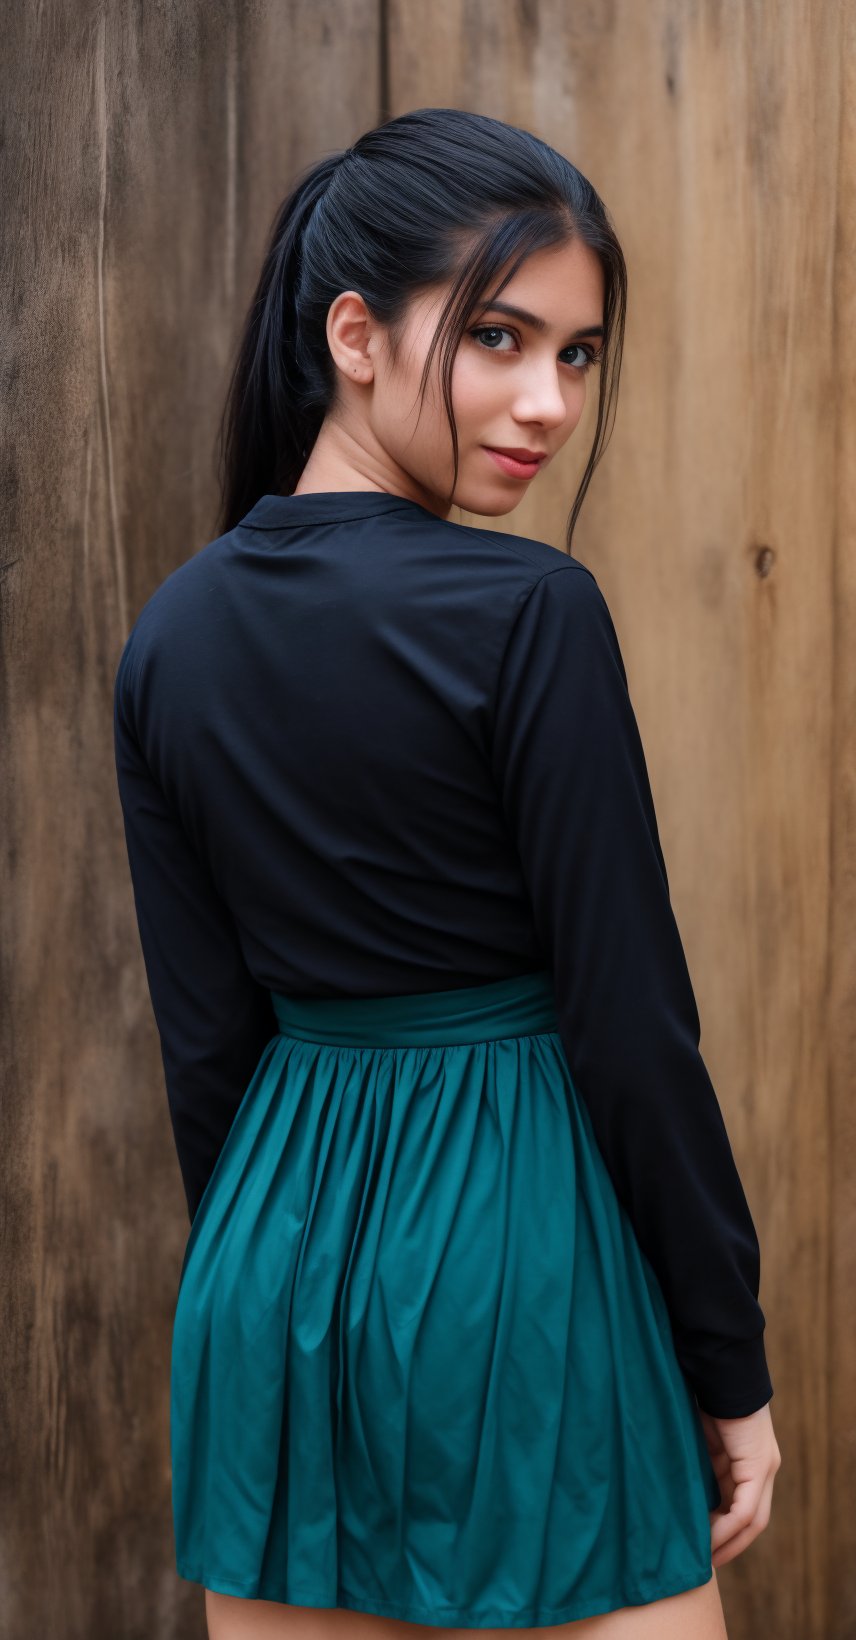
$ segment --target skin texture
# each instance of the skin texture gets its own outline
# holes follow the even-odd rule
[[[583,373],[586,353],[598,353],[602,339],[591,332],[603,323],[603,277],[597,256],[581,242],[573,240],[532,254],[501,292],[500,301],[524,308],[544,321],[542,330],[490,308],[474,312],[468,329],[482,328],[481,339],[465,333],[454,363],[451,393],[459,440],[459,474],[453,503],[483,517],[504,516],[516,507],[534,479],[511,478],[485,452],[484,445],[545,451],[551,461],[576,430],[597,365]],[[435,353],[422,407],[418,396],[422,369],[447,291],[445,285],[421,296],[412,303],[396,363],[391,360],[384,328],[372,318],[361,295],[351,290],[338,295],[327,314],[327,338],[338,372],[337,399],[321,430],[294,493],[378,490],[410,498],[445,519],[454,470],[452,443],[441,392],[439,350]],[[774,1480],[781,1462],[768,1405],[741,1419],[700,1418],[724,1501],[711,1516],[712,1578],[702,1586],[662,1600],[556,1626],[514,1630],[524,1640],[566,1635],[578,1640],[721,1640],[727,1636],[715,1570],[742,1552],[768,1524]],[[314,1609],[205,1591],[209,1640],[437,1640],[478,1634],[486,1640],[510,1630],[470,1630],[409,1623],[340,1609]]]
[[[454,1640],[498,1640],[511,1634],[525,1640],[639,1640],[728,1640],[715,1572],[706,1584],[666,1599],[560,1625],[516,1630],[451,1628],[405,1622],[341,1609],[317,1609],[242,1599],[206,1591],[206,1612],[210,1640]]]

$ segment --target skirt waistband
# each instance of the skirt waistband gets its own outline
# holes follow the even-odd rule
[[[395,1045],[410,1046],[459,1044],[557,1031],[558,1023],[552,977],[548,970],[538,970],[483,984],[408,995],[308,997],[270,992],[281,1035],[339,1045]]]

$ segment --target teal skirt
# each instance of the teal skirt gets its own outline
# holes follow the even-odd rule
[[[279,1028],[261,1055],[190,1228],[179,1283],[172,1342],[170,1428],[176,1571],[216,1592],[312,1607],[343,1607],[420,1623],[471,1628],[545,1626],[657,1600],[711,1579],[710,1513],[721,1500],[694,1396],[678,1362],[662,1291],[612,1185],[561,1045],[550,974],[542,970],[498,982],[425,994],[326,999],[272,994]]]

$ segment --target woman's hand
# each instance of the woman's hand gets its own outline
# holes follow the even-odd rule
[[[781,1455],[773,1429],[769,1403],[750,1415],[738,1418],[717,1418],[699,1409],[706,1441],[722,1497],[720,1508],[710,1512],[712,1564],[716,1570],[740,1554],[766,1527],[769,1522],[774,1481],[781,1464]]]

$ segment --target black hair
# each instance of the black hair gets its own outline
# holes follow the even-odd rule
[[[458,475],[458,443],[449,387],[455,354],[475,305],[497,296],[528,256],[537,249],[579,238],[599,256],[604,278],[604,332],[595,438],[567,525],[567,550],[590,479],[611,435],[623,343],[627,280],[624,256],[605,207],[594,187],[569,160],[530,132],[484,115],[459,109],[429,107],[406,112],[365,132],[348,150],[330,155],[303,171],[276,213],[259,279],[240,340],[220,429],[220,533],[233,528],[264,493],[292,494],[335,396],[338,372],[327,342],[326,323],[330,305],[341,291],[356,290],[387,333],[393,363],[412,299],[428,287],[452,282],[424,366],[421,387],[423,398],[434,351],[442,341],[441,381],[454,452],[454,485]],[[511,258],[512,264],[501,284],[490,290],[491,282]]]

